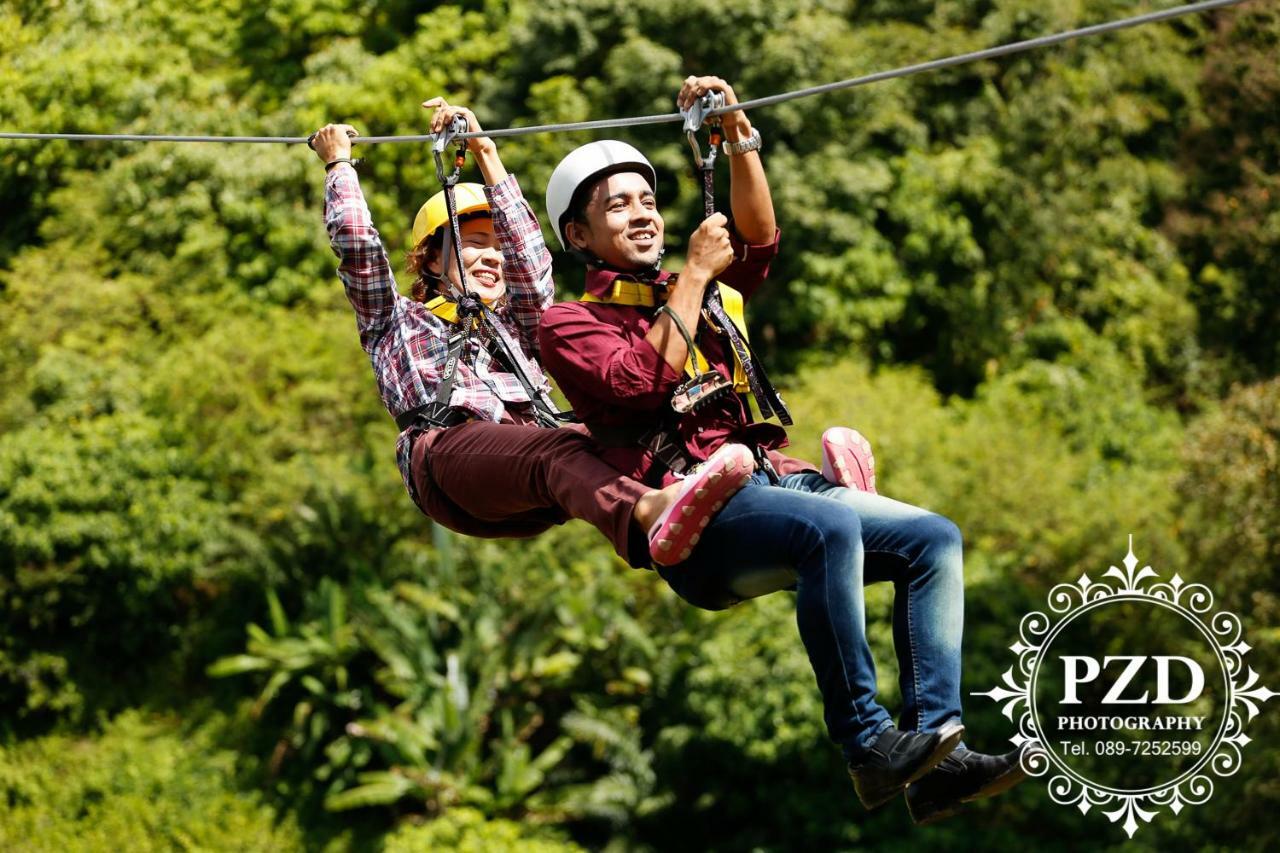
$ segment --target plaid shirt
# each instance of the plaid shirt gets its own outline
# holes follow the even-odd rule
[[[367,207],[354,169],[348,164],[338,164],[328,173],[325,186],[325,221],[332,248],[339,259],[338,273],[355,313],[362,346],[370,358],[384,405],[393,417],[433,401],[447,356],[448,340],[455,328],[398,292],[392,269]],[[537,220],[512,175],[486,190],[494,227],[503,256],[502,269],[507,291],[506,303],[494,311],[521,346],[533,365],[532,381],[548,387],[538,362],[537,330],[543,311],[552,304],[554,296],[550,257]],[[529,396],[514,375],[501,369],[477,335],[472,336],[458,366],[449,403],[487,421],[532,422]],[[409,494],[414,495],[410,470],[413,427],[400,433],[397,442],[397,463]]]

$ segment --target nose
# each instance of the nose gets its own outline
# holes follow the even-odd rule
[[[473,265],[483,265],[493,267],[500,267],[502,260],[502,254],[499,248],[495,246],[488,246],[478,251],[474,257]]]

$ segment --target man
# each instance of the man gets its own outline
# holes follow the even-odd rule
[[[489,138],[469,141],[487,185],[459,185],[459,240],[454,242],[442,194],[426,202],[415,219],[410,269],[417,274],[413,301],[400,294],[350,158],[354,127],[330,124],[315,133],[313,146],[326,169],[324,214],[332,247],[339,260],[338,273],[356,315],[361,342],[372,363],[384,404],[399,426],[397,461],[407,490],[424,514],[454,531],[481,537],[531,537],[572,516],[589,521],[611,540],[617,553],[633,565],[672,560],[696,546],[702,525],[745,480],[751,457],[746,447],[727,445],[682,483],[656,490],[624,476],[598,458],[599,447],[579,429],[547,429],[537,424],[551,406],[537,358],[535,329],[552,296],[550,261],[537,221]],[[435,109],[431,130],[438,133],[457,115],[465,116],[472,131],[481,130],[472,113],[435,98],[422,106]],[[446,251],[460,243],[461,253]]]
[[[584,301],[556,305],[545,311],[539,333],[544,363],[591,432],[610,447],[603,457],[620,470],[654,486],[671,480],[673,467],[694,464],[730,440],[755,447],[761,468],[702,533],[702,545],[682,563],[658,571],[677,593],[696,606],[715,610],[782,588],[796,589],[799,631],[821,690],[828,733],[844,750],[858,796],[871,809],[904,791],[914,820],[924,824],[958,811],[963,802],[999,792],[1024,778],[1016,753],[987,757],[961,745],[960,667],[963,597],[961,537],[955,525],[941,516],[875,494],[830,483],[810,464],[778,452],[788,443],[783,428],[753,421],[744,397],[721,393],[691,412],[674,412],[692,367],[704,363],[726,381],[753,361],[730,337],[732,321],[708,306],[707,293],[719,281],[749,300],[766,276],[780,239],[759,150],[760,137],[741,110],[723,115],[726,154],[730,163],[733,233],[720,213],[702,222],[689,241],[686,263],[678,278],[660,269],[665,228],[654,194],[656,174],[644,155],[622,142],[604,141],[582,146],[560,161],[548,184],[548,212],[562,245],[587,264]],[[877,701],[874,666],[866,638],[862,584],[888,580],[895,584],[894,636],[904,705],[900,731]],[[711,90],[721,92],[730,106],[738,102],[732,88],[717,77],[689,77],[676,98],[682,110]],[[825,442],[827,471],[846,461],[848,448]]]

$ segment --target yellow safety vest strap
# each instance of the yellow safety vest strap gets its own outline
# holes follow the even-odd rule
[[[659,299],[665,300],[665,290],[658,293],[653,285],[632,280],[616,279],[610,292],[602,296],[585,292],[580,302],[611,304],[638,307],[657,307]],[[726,311],[747,340],[746,324],[744,318],[744,300],[740,292],[727,285],[717,282]],[[693,359],[697,359],[697,373],[709,372],[710,367],[704,356],[696,348],[686,360],[685,373],[691,377],[695,375]],[[734,352],[734,391],[745,394],[750,388],[742,365]]]
[[[436,316],[448,323],[453,324],[457,324],[458,320],[456,303],[448,300],[442,296],[438,296],[425,303],[425,307]]]

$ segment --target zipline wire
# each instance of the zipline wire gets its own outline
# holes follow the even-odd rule
[[[837,91],[1045,47],[1083,37],[1099,35],[1137,26],[1236,5],[1245,0],[1205,0],[1199,2],[989,48],[751,100],[709,111],[709,116],[747,109],[774,105],[796,99]],[[225,136],[117,134],[34,133],[0,132],[0,139],[60,140],[85,141],[195,142],[305,144],[309,137],[261,136]],[[600,120],[516,127],[458,134],[455,139],[514,137],[533,134],[606,129],[683,121],[681,112]],[[427,135],[359,136],[354,141],[361,144],[435,142],[436,134]]]

